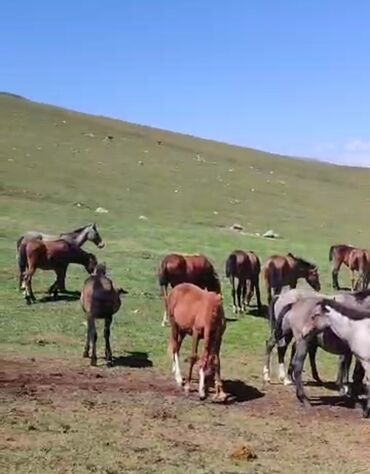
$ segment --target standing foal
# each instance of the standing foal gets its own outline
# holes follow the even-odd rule
[[[192,336],[192,353],[190,359],[189,371],[184,388],[186,393],[189,394],[193,366],[198,359],[197,355],[199,340],[204,339],[203,353],[200,360],[199,381],[199,399],[205,399],[207,395],[207,385],[206,378],[211,371],[215,376],[215,399],[223,401],[227,397],[223,390],[220,372],[220,360],[219,355],[222,338],[226,326],[221,295],[200,288],[190,283],[183,283],[176,286],[171,292],[166,301],[171,328],[170,346],[172,354],[173,372],[178,385],[182,387],[182,378],[179,363],[179,353],[183,339],[187,334]]]
[[[90,341],[92,344],[91,365],[96,366],[97,362],[96,345],[97,339],[97,335],[95,323],[95,319],[104,319],[105,357],[108,366],[112,366],[112,353],[110,343],[110,328],[112,321],[112,317],[120,308],[121,304],[120,295],[128,293],[121,288],[115,289],[111,280],[106,275],[106,267],[102,264],[98,264],[95,269],[94,273],[85,281],[81,296],[81,301],[82,307],[87,316],[87,334],[86,345],[83,353],[83,357],[89,357]]]

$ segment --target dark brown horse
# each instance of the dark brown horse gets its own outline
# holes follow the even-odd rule
[[[300,278],[304,278],[307,282],[314,290],[319,291],[321,287],[320,285],[318,269],[315,265],[301,258],[295,257],[293,254],[289,253],[285,256],[274,255],[267,260],[263,266],[262,273],[266,286],[269,306],[270,305],[273,293],[275,294],[279,294],[284,286],[288,286],[291,288],[296,288],[297,282]]]
[[[159,268],[158,275],[159,282],[162,294],[165,302],[168,294],[168,286],[174,287],[179,284],[185,282],[194,284],[201,288],[217,293],[221,293],[221,287],[219,278],[214,267],[207,257],[203,255],[192,255],[168,254],[162,261]],[[165,311],[161,326],[164,326],[168,320],[167,311]]]
[[[262,306],[260,297],[259,280],[259,276],[261,267],[259,258],[253,251],[246,252],[239,250],[234,250],[229,256],[226,261],[225,269],[226,277],[229,278],[232,288],[233,308],[234,312],[238,312],[246,311],[246,307],[250,305],[251,299],[255,288],[256,293],[257,305],[260,310]],[[235,288],[235,280],[238,280],[237,288]],[[247,290],[247,283],[248,285],[248,293]]]
[[[51,286],[48,291],[49,294],[57,295],[61,282],[64,281],[67,267],[71,263],[79,264],[85,267],[87,272],[91,273],[97,264],[96,257],[92,254],[86,252],[76,245],[67,242],[63,240],[49,241],[44,241],[36,239],[34,240],[26,241],[21,244],[19,250],[19,257],[20,269],[23,276],[24,274],[22,285],[25,297],[28,304],[36,300],[32,290],[32,278],[37,269],[47,270],[51,270],[55,271],[57,277],[55,282]]]
[[[343,264],[348,267],[349,265],[349,258],[351,251],[355,249],[355,247],[349,245],[343,244],[338,244],[330,247],[329,252],[329,261],[333,262],[332,277],[332,285],[335,290],[339,290],[340,288],[338,280],[338,276],[341,265]]]

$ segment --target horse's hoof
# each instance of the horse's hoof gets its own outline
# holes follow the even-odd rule
[[[84,358],[88,358],[89,356],[89,352],[85,350],[83,353],[82,357]]]
[[[322,380],[318,377],[314,377],[314,380],[318,386],[323,386],[324,384]]]
[[[106,362],[106,367],[108,368],[112,368],[113,366],[113,360],[109,360],[107,361]]]
[[[199,396],[200,401],[204,401],[206,398],[206,396],[205,392],[201,392],[200,391]]]
[[[96,367],[97,365],[97,359],[95,358],[91,358],[91,362],[90,365]]]
[[[284,386],[289,386],[293,384],[293,382],[290,378],[286,377],[285,377],[283,381]]]
[[[370,416],[370,407],[368,407],[364,409],[363,412],[363,418],[368,419]]]
[[[304,398],[299,400],[301,404],[301,405],[304,409],[308,409],[312,408],[312,406],[310,402],[307,398]]]
[[[32,303],[32,302],[31,298],[27,297],[29,298],[26,298],[26,303],[27,305],[31,305]]]
[[[190,388],[189,384],[185,384],[184,389],[185,396],[188,397],[190,393]]]
[[[176,382],[178,386],[178,387],[182,387],[183,383],[182,377],[178,377],[177,379],[176,377]]]

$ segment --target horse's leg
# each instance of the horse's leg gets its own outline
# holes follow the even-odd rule
[[[221,342],[221,338],[220,336],[218,341],[215,345],[214,363],[215,377],[215,385],[214,383],[215,389],[215,400],[223,401],[225,400],[227,396],[223,389],[223,386],[221,378],[221,370],[220,355],[219,357]]]
[[[181,387],[183,382],[181,372],[179,361],[179,354],[181,346],[182,341],[184,336],[180,332],[176,324],[171,322],[171,333],[172,367],[172,371],[175,376],[175,379],[178,386]]]
[[[270,284],[268,282],[266,285],[266,289],[268,305],[270,306],[272,299],[272,289]]]
[[[355,405],[359,395],[363,392],[363,381],[365,374],[364,369],[361,363],[356,359],[356,361],[353,373],[353,381],[351,393],[351,399],[354,405]]]
[[[319,376],[316,363],[316,355],[318,347],[316,341],[312,341],[309,345],[308,349],[309,357],[311,368],[312,377],[317,383],[321,385],[322,381]]]
[[[263,368],[263,382],[266,383],[270,383],[271,379],[270,378],[270,365],[271,353],[276,344],[276,342],[274,334],[271,334],[269,338],[269,339],[266,340],[265,359],[265,364]]]
[[[241,296],[242,294],[242,280],[240,278],[238,279],[237,294],[238,310],[241,314],[242,310]]]
[[[339,388],[340,394],[343,395],[348,395],[349,391],[349,375],[350,367],[352,359],[352,354],[349,350],[348,352],[344,354],[339,356],[338,372],[337,377],[336,384]]]
[[[110,329],[112,321],[112,316],[104,318],[104,328],[105,348],[105,357],[107,365],[108,366],[112,366],[113,361],[112,352],[110,344]]]
[[[285,384],[283,385],[291,385],[292,382],[289,377],[287,377],[285,369],[285,364],[284,362],[285,356],[288,346],[292,339],[292,335],[288,334],[280,341],[278,341],[278,345],[277,350],[278,354],[279,372],[279,380]],[[292,361],[294,355],[295,347],[294,343],[292,347],[291,359],[289,367],[291,367]],[[291,373],[291,368],[290,371]]]
[[[36,270],[33,266],[29,267],[25,274],[24,279],[24,294],[27,304],[31,304],[31,303],[36,301],[36,299],[33,292],[32,285],[32,278],[36,271]]]
[[[233,307],[233,312],[236,313],[237,313],[236,296],[235,282],[235,278],[233,277],[234,276],[230,277],[230,282],[232,287],[232,291]]]
[[[254,284],[252,279],[248,279],[246,282],[246,287],[247,285],[246,291],[247,289],[246,300],[246,305],[249,306],[254,293]]]
[[[93,317],[89,317],[88,322],[88,324],[89,338],[92,345],[91,362],[92,367],[97,365],[97,355],[96,351],[97,335],[95,322],[95,318]]]
[[[189,367],[188,376],[186,380],[184,388],[186,395],[188,395],[190,391],[190,389],[192,374],[193,367],[197,360],[198,348],[199,340],[199,336],[198,332],[194,330],[193,332],[192,339],[192,350],[189,363]]]
[[[83,356],[84,358],[88,358],[89,357],[90,341],[89,322],[89,320],[91,317],[90,313],[87,317],[87,323],[86,338],[85,349],[84,347]]]
[[[308,348],[308,340],[302,339],[296,343],[296,352],[293,361],[293,376],[296,387],[296,395],[299,401],[305,406],[310,406],[310,403],[304,392],[302,381],[302,373],[305,359],[307,354]]]
[[[341,265],[341,262],[337,263],[338,262],[334,262],[333,268],[332,271],[332,283],[333,289],[338,290],[340,289],[339,285],[338,276]]]
[[[57,275],[57,286],[60,292],[67,292],[65,285],[66,274],[68,266],[68,265],[65,266],[60,268],[60,269]]]
[[[247,311],[246,295],[247,291],[247,280],[245,279],[243,279],[242,284],[242,305],[243,311]]]
[[[253,281],[254,288],[255,288],[257,304],[258,309],[261,310],[262,308],[261,298],[260,293],[259,283],[259,279],[258,274]]]
[[[167,305],[167,294],[168,296],[167,289],[167,285],[163,285],[162,288],[162,296],[164,301],[165,307],[161,325],[163,327],[165,327],[168,322]]]
[[[355,291],[356,287],[356,279],[355,270],[350,269],[351,279],[351,287],[352,291]]]
[[[363,410],[363,417],[365,418],[369,418],[370,416],[370,362],[361,360],[361,362],[365,372],[366,395],[366,401]]]

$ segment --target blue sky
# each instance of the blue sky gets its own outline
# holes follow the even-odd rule
[[[0,26],[0,90],[15,92],[35,100],[140,123],[290,155],[312,157],[343,163],[370,165],[370,2],[366,0],[349,1],[333,0],[127,0],[91,1],[2,0]]]

